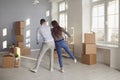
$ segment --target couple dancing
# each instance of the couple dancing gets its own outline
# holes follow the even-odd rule
[[[60,67],[60,72],[64,72],[62,60],[62,48],[64,48],[64,50],[68,53],[75,63],[77,62],[77,61],[73,54],[70,50],[62,35],[63,31],[66,35],[67,34],[68,37],[71,37],[68,32],[66,32],[63,28],[59,26],[58,22],[54,20],[51,22],[51,24],[53,27],[51,30],[50,27],[46,25],[46,21],[45,19],[41,19],[40,21],[40,25],[41,25],[37,30],[37,44],[39,44],[39,39],[41,35],[43,39],[41,50],[40,48],[40,50],[39,55],[38,55],[35,67],[31,69],[31,71],[36,73],[38,70],[40,64],[43,57],[46,53],[48,50],[50,54],[50,71],[53,71],[54,55],[54,48],[56,47],[57,52],[58,56],[58,59]]]

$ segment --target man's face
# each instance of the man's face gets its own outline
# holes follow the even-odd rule
[[[46,22],[45,22],[41,25],[46,25]]]

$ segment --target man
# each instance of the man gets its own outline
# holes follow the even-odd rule
[[[49,51],[50,55],[50,71],[53,71],[53,58],[54,48],[55,46],[53,36],[52,38],[50,27],[46,25],[46,23],[45,19],[41,19],[40,21],[40,25],[41,25],[37,30],[37,44],[39,44],[40,36],[41,36],[43,40],[41,49],[40,50],[37,60],[35,67],[32,69],[30,70],[33,72],[37,72],[42,59],[46,52]]]

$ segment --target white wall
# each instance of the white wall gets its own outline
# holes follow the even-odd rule
[[[68,28],[69,28],[73,27],[74,29],[74,52],[75,56],[80,57],[81,57],[81,52],[82,38],[82,0],[68,0]]]
[[[112,49],[111,51],[111,55],[109,56],[111,56],[110,63],[110,67],[117,69],[119,69],[120,71],[120,47],[116,49]]]
[[[82,43],[84,40],[84,33],[89,32],[90,32],[90,26],[91,28],[90,20],[91,22],[90,17],[90,12],[91,14],[90,7],[91,7],[90,4],[90,0],[83,0],[82,3],[82,31],[83,35],[82,33],[83,36],[82,40],[83,38]]]
[[[36,30],[38,26],[39,28],[40,24],[40,19],[43,18],[47,19],[47,21],[50,21],[50,17],[46,17],[46,11],[51,9],[50,5],[52,5],[47,1],[49,0],[39,0],[40,2],[41,3],[37,5],[33,5],[33,1],[35,0],[0,0],[0,51],[3,50],[1,44],[2,46],[2,42],[6,40],[8,44],[6,45],[9,45],[13,43],[15,43],[16,39],[15,41],[14,27],[13,29],[14,25],[14,22],[17,21],[23,20],[26,21],[26,19],[30,19],[30,25],[26,27],[25,28],[24,35],[26,35],[26,33],[29,29],[30,31],[30,41],[31,49],[39,49],[40,47],[40,45],[36,45]],[[7,30],[7,34],[6,36],[2,36],[2,31],[5,27]],[[23,37],[25,38],[25,41],[23,42],[27,43],[26,38],[27,37]]]

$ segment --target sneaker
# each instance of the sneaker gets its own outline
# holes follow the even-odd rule
[[[74,59],[74,63],[77,63],[77,61],[78,60]]]
[[[63,73],[64,73],[64,69],[60,69],[59,71]]]
[[[37,71],[37,69],[32,69],[29,71],[36,73]]]
[[[50,69],[51,73],[53,70],[54,69]]]

